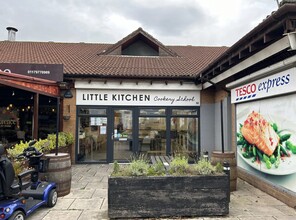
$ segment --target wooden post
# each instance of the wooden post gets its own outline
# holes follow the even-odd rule
[[[33,134],[33,139],[38,139],[39,122],[38,120],[39,116],[39,94],[37,93],[35,94],[34,95],[34,109],[33,113],[34,111],[33,118],[33,131],[32,136]]]

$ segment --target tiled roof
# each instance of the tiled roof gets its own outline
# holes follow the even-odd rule
[[[141,28],[139,28],[127,36],[111,46],[105,51],[104,50],[102,54],[109,54],[113,51],[125,44],[129,44],[129,41],[133,40],[133,38],[135,38],[140,35],[141,35],[149,41],[150,41],[154,44],[155,44],[164,51],[165,51],[166,54],[172,56],[178,56],[175,52],[171,50],[156,39],[148,33]]]
[[[0,41],[0,63],[22,63],[45,64],[64,64],[64,74],[68,77],[83,76],[111,78],[109,77],[130,78],[167,78],[190,79],[194,78],[199,72],[220,55],[227,50],[227,47],[211,47],[189,46],[165,46],[179,56],[172,56],[154,57],[110,55],[101,54],[102,52],[113,46],[110,44],[74,43],[38,42],[2,41]]]

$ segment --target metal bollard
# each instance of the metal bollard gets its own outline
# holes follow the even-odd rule
[[[208,159],[209,155],[208,157],[208,151],[206,151],[203,153],[203,157],[207,162],[209,158]]]
[[[224,173],[228,176],[229,187],[228,192],[228,202],[230,202],[230,166],[228,162],[226,161],[224,161],[223,164],[223,169]]]

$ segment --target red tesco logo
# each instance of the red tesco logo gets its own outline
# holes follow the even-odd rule
[[[256,84],[252,83],[254,84],[250,84],[237,88],[236,90],[235,88],[236,96],[243,96],[251,94],[256,92],[256,88],[257,90]]]

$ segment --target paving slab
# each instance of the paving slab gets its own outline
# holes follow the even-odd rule
[[[70,194],[63,197],[59,197],[57,205],[55,207],[51,208],[44,207],[39,209],[28,218],[28,220],[47,220],[52,219],[56,220],[60,219],[65,220],[96,220],[94,219],[103,220],[108,219],[108,199],[107,201],[108,177],[112,170],[112,165],[104,164],[79,164],[75,165],[72,165],[72,185]],[[188,219],[211,220],[264,220],[296,220],[296,210],[286,205],[280,201],[272,197],[242,180],[238,179],[237,191],[231,192],[230,212],[228,216],[216,217],[174,218],[184,220]],[[170,219],[168,218],[164,218],[160,220]]]

